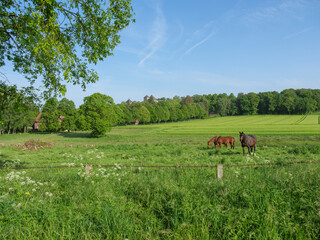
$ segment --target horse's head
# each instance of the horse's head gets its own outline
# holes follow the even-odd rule
[[[239,132],[240,134],[240,142],[242,142],[244,138],[244,134],[245,136],[244,132]]]

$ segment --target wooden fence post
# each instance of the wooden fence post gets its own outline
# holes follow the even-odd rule
[[[223,165],[221,164],[219,164],[217,168],[217,173],[218,179],[222,179],[223,175]]]
[[[92,174],[92,165],[86,165],[85,170],[86,174],[89,176],[93,175]]]

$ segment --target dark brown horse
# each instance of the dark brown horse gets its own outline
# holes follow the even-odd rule
[[[208,149],[213,142],[216,147],[216,142],[218,138],[218,136],[216,136],[212,138],[208,141]]]
[[[229,136],[225,137],[221,136],[217,139],[216,144],[216,149],[218,145],[220,149],[222,145],[222,144],[227,148],[228,143],[229,143],[231,148],[234,149],[234,143],[235,141],[234,137]]]
[[[253,154],[255,154],[256,146],[256,137],[253,135],[247,135],[243,133],[245,132],[239,132],[240,134],[240,140],[243,150],[243,155],[245,155],[245,151],[244,148],[247,147],[250,156],[252,152],[254,153]],[[254,152],[253,151],[253,150],[254,148]]]

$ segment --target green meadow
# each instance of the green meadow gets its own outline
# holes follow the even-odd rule
[[[200,120],[132,126],[116,126],[105,138],[89,138],[89,133],[79,132],[47,134],[43,133],[4,135],[0,136],[0,219],[0,239],[318,239],[320,235],[320,163],[279,165],[272,164],[320,161],[320,126],[317,115],[268,115],[256,116],[218,117]],[[239,131],[258,136],[256,155],[242,155],[239,139]],[[207,147],[207,142],[212,136],[235,136],[235,149]],[[214,166],[218,164],[231,165],[248,164],[252,167],[225,167],[222,180],[217,179],[216,168],[182,168],[178,166]],[[23,144],[32,139],[53,145],[36,151],[23,150]],[[59,166],[66,168],[46,168],[13,170],[12,167],[48,167]],[[92,175],[86,174],[84,167],[71,167],[93,165]],[[177,166],[174,168],[147,168],[143,166]],[[114,165],[106,169],[98,165]],[[265,164],[265,166],[255,166],[255,164]]]

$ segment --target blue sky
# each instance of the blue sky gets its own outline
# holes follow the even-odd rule
[[[79,106],[83,102],[83,98],[96,92],[109,95],[118,103],[130,99],[134,101],[142,101],[145,95],[171,98],[175,96],[182,96],[198,94],[231,93],[248,92],[279,91],[288,88],[320,88],[320,0],[245,0],[241,1],[231,0],[133,0],[133,5],[136,22],[121,32],[121,44],[114,50],[114,55],[93,67],[98,73],[100,80],[95,84],[88,85],[86,92],[82,92],[80,87],[68,86],[68,91],[65,97],[72,100]],[[22,85],[26,82],[17,73],[12,73],[9,65],[3,69],[12,84]]]

